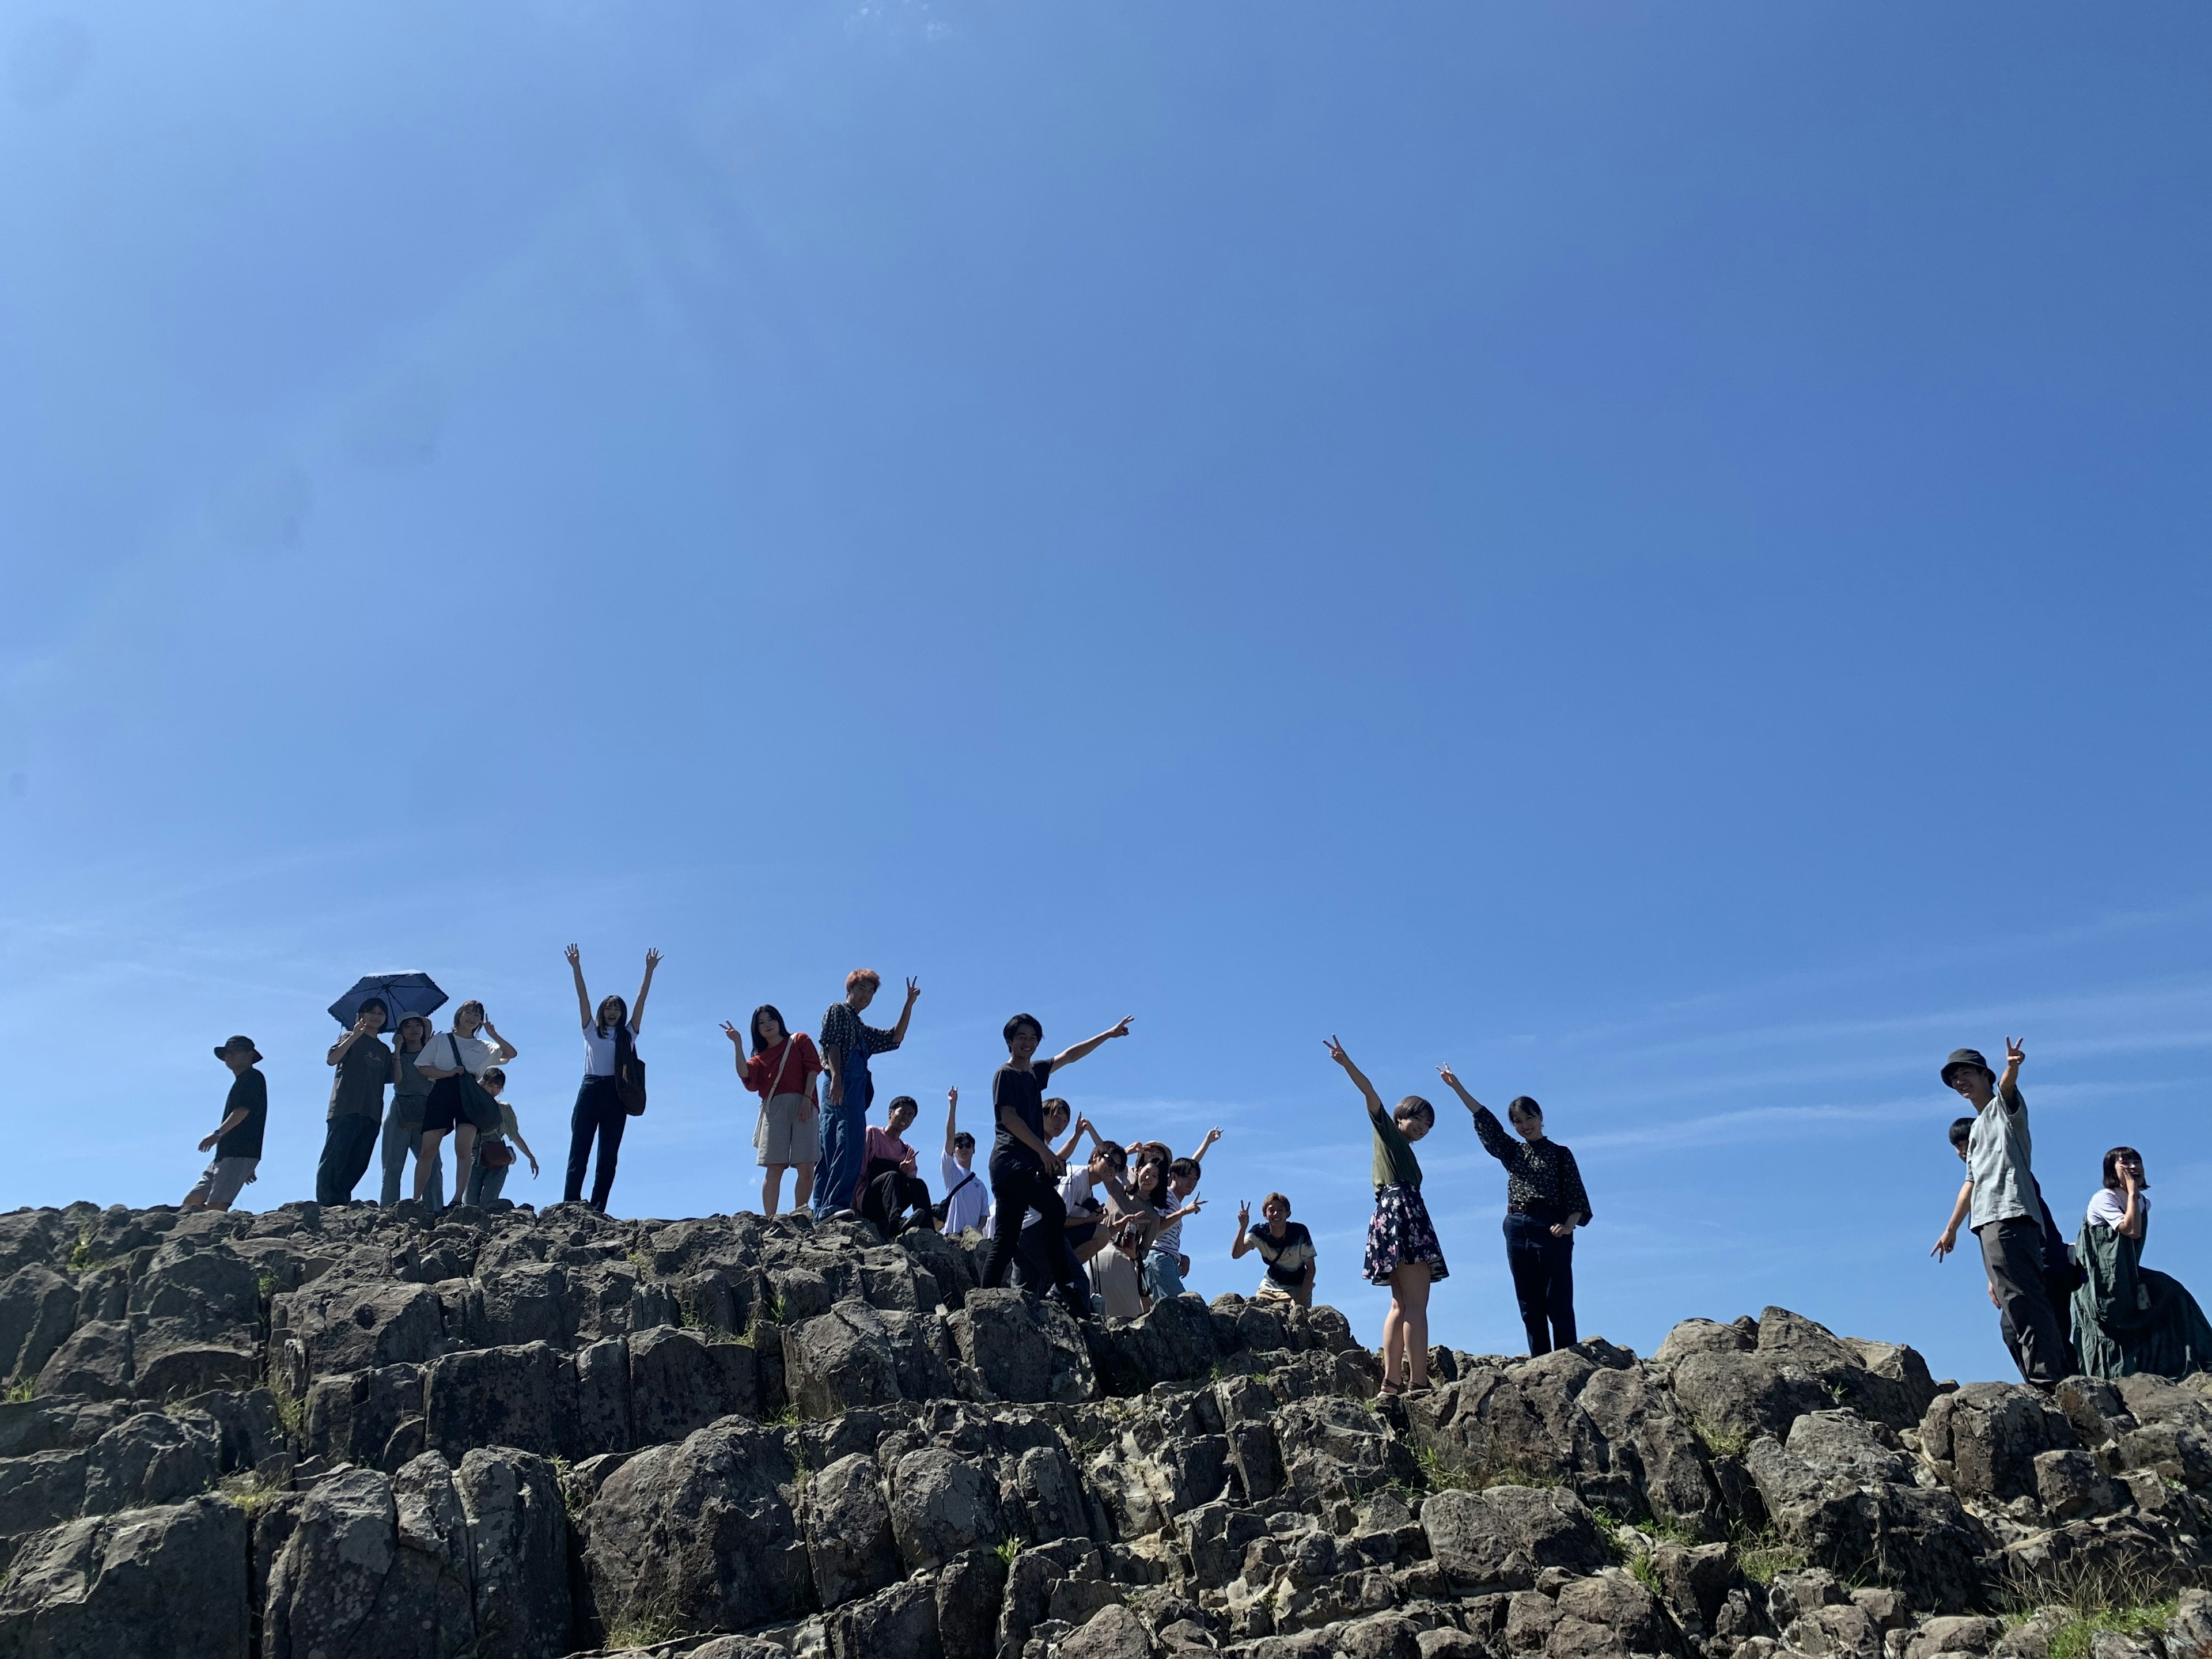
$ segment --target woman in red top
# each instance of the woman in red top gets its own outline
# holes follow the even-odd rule
[[[808,1207],[819,1152],[819,1120],[814,1079],[823,1069],[814,1042],[805,1032],[790,1033],[775,1006],[763,1005],[750,1017],[751,1054],[746,1054],[744,1036],[726,1021],[722,1026],[736,1049],[736,1066],[744,1087],[763,1097],[754,1137],[758,1162],[764,1171],[761,1213],[772,1218],[778,1211],[781,1178],[787,1166],[795,1168],[793,1209]]]

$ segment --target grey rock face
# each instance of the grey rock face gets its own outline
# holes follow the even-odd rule
[[[780,1436],[727,1419],[675,1444],[650,1448],[635,1455],[608,1479],[588,1510],[584,1567],[591,1597],[603,1627],[672,1623],[677,1629],[737,1631],[810,1611],[814,1596],[806,1547],[790,1503],[797,1472]]]
[[[477,1449],[466,1453],[453,1482],[465,1519],[477,1659],[552,1659],[569,1650],[572,1612],[568,1574],[569,1524],[554,1466],[536,1455],[502,1449]]]
[[[0,1592],[0,1659],[168,1659],[185,1653],[215,1659],[246,1659],[249,1633],[246,1533],[244,1514],[230,1504],[204,1498],[167,1507],[91,1517],[67,1523],[35,1539],[20,1555]]]
[[[1929,1408],[1920,1433],[1928,1455],[1947,1469],[1948,1481],[1962,1496],[2004,1501],[2036,1492],[2035,1457],[2044,1450],[2081,1450],[2078,1433],[2064,1413],[2033,1389],[2002,1383],[1972,1383],[1936,1400]]]
[[[786,1330],[783,1334],[784,1387],[793,1407],[805,1417],[828,1417],[857,1407],[950,1396],[955,1393],[949,1366],[943,1322],[933,1316],[877,1310],[864,1303],[848,1301]]]
[[[1010,1289],[970,1291],[946,1322],[959,1358],[983,1400],[1076,1404],[1092,1397],[1095,1384],[1088,1346],[1073,1316],[1060,1304],[1043,1302]]]
[[[855,1453],[833,1462],[808,1482],[805,1506],[805,1533],[816,1592],[821,1606],[829,1609],[887,1586],[902,1575],[901,1559],[877,1466],[872,1455]]]
[[[41,1262],[31,1262],[17,1269],[0,1287],[0,1378],[35,1377],[74,1330],[78,1292],[68,1279]]]
[[[1543,1568],[1558,1568],[1571,1573],[1589,1573],[1604,1563],[1607,1551],[1593,1516],[1581,1501],[1561,1489],[1499,1486],[1480,1492],[1448,1491],[1429,1497],[1421,1506],[1419,1524],[1436,1561],[1454,1584],[1470,1591],[1528,1588]]]

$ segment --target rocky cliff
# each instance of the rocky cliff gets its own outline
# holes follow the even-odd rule
[[[1261,1659],[1530,1659],[1653,1654],[1690,1659],[2145,1658],[2212,1656],[2212,1600],[2195,1588],[2212,1561],[2212,1401],[2199,1383],[2071,1382],[2052,1399],[2008,1384],[1937,1385],[1911,1348],[1842,1337],[1778,1307],[1730,1324],[1686,1321],[1647,1359],[1596,1339],[1534,1361],[1436,1351],[1432,1392],[1377,1402],[1378,1367],[1337,1313],[1184,1297],[1135,1322],[1085,1331],[1057,1307],[976,1287],[980,1243],[750,1215],[625,1223],[576,1206],[450,1214],[297,1205],[258,1216],[77,1207],[0,1216],[0,1658],[526,1659],[617,1649],[705,1659],[1125,1659],[1213,1650]]]

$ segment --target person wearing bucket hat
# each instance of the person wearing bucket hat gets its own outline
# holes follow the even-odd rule
[[[234,1073],[223,1116],[216,1131],[199,1141],[200,1152],[213,1151],[216,1157],[181,1203],[185,1212],[203,1208],[229,1209],[244,1185],[255,1179],[255,1170],[261,1155],[268,1101],[265,1078],[254,1066],[263,1058],[250,1038],[240,1034],[214,1048],[213,1054]]]
[[[2005,1039],[2006,1066],[2001,1077],[1992,1072],[1981,1053],[1970,1048],[1954,1049],[1941,1068],[1942,1080],[1974,1108],[1974,1116],[1966,1143],[1968,1178],[1931,1253],[1939,1261],[1952,1252],[1961,1221],[1971,1223],[2003,1325],[2010,1328],[2023,1376],[2032,1385],[2048,1391],[2072,1370],[2070,1346],[2047,1279],[2042,1200],[2033,1176],[2027,1109],[2016,1080],[2025,1056],[2020,1042]]]

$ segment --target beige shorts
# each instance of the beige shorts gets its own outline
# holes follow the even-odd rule
[[[762,1167],[803,1164],[818,1162],[820,1114],[804,1094],[789,1093],[776,1096],[763,1105],[755,1138],[758,1163]]]

